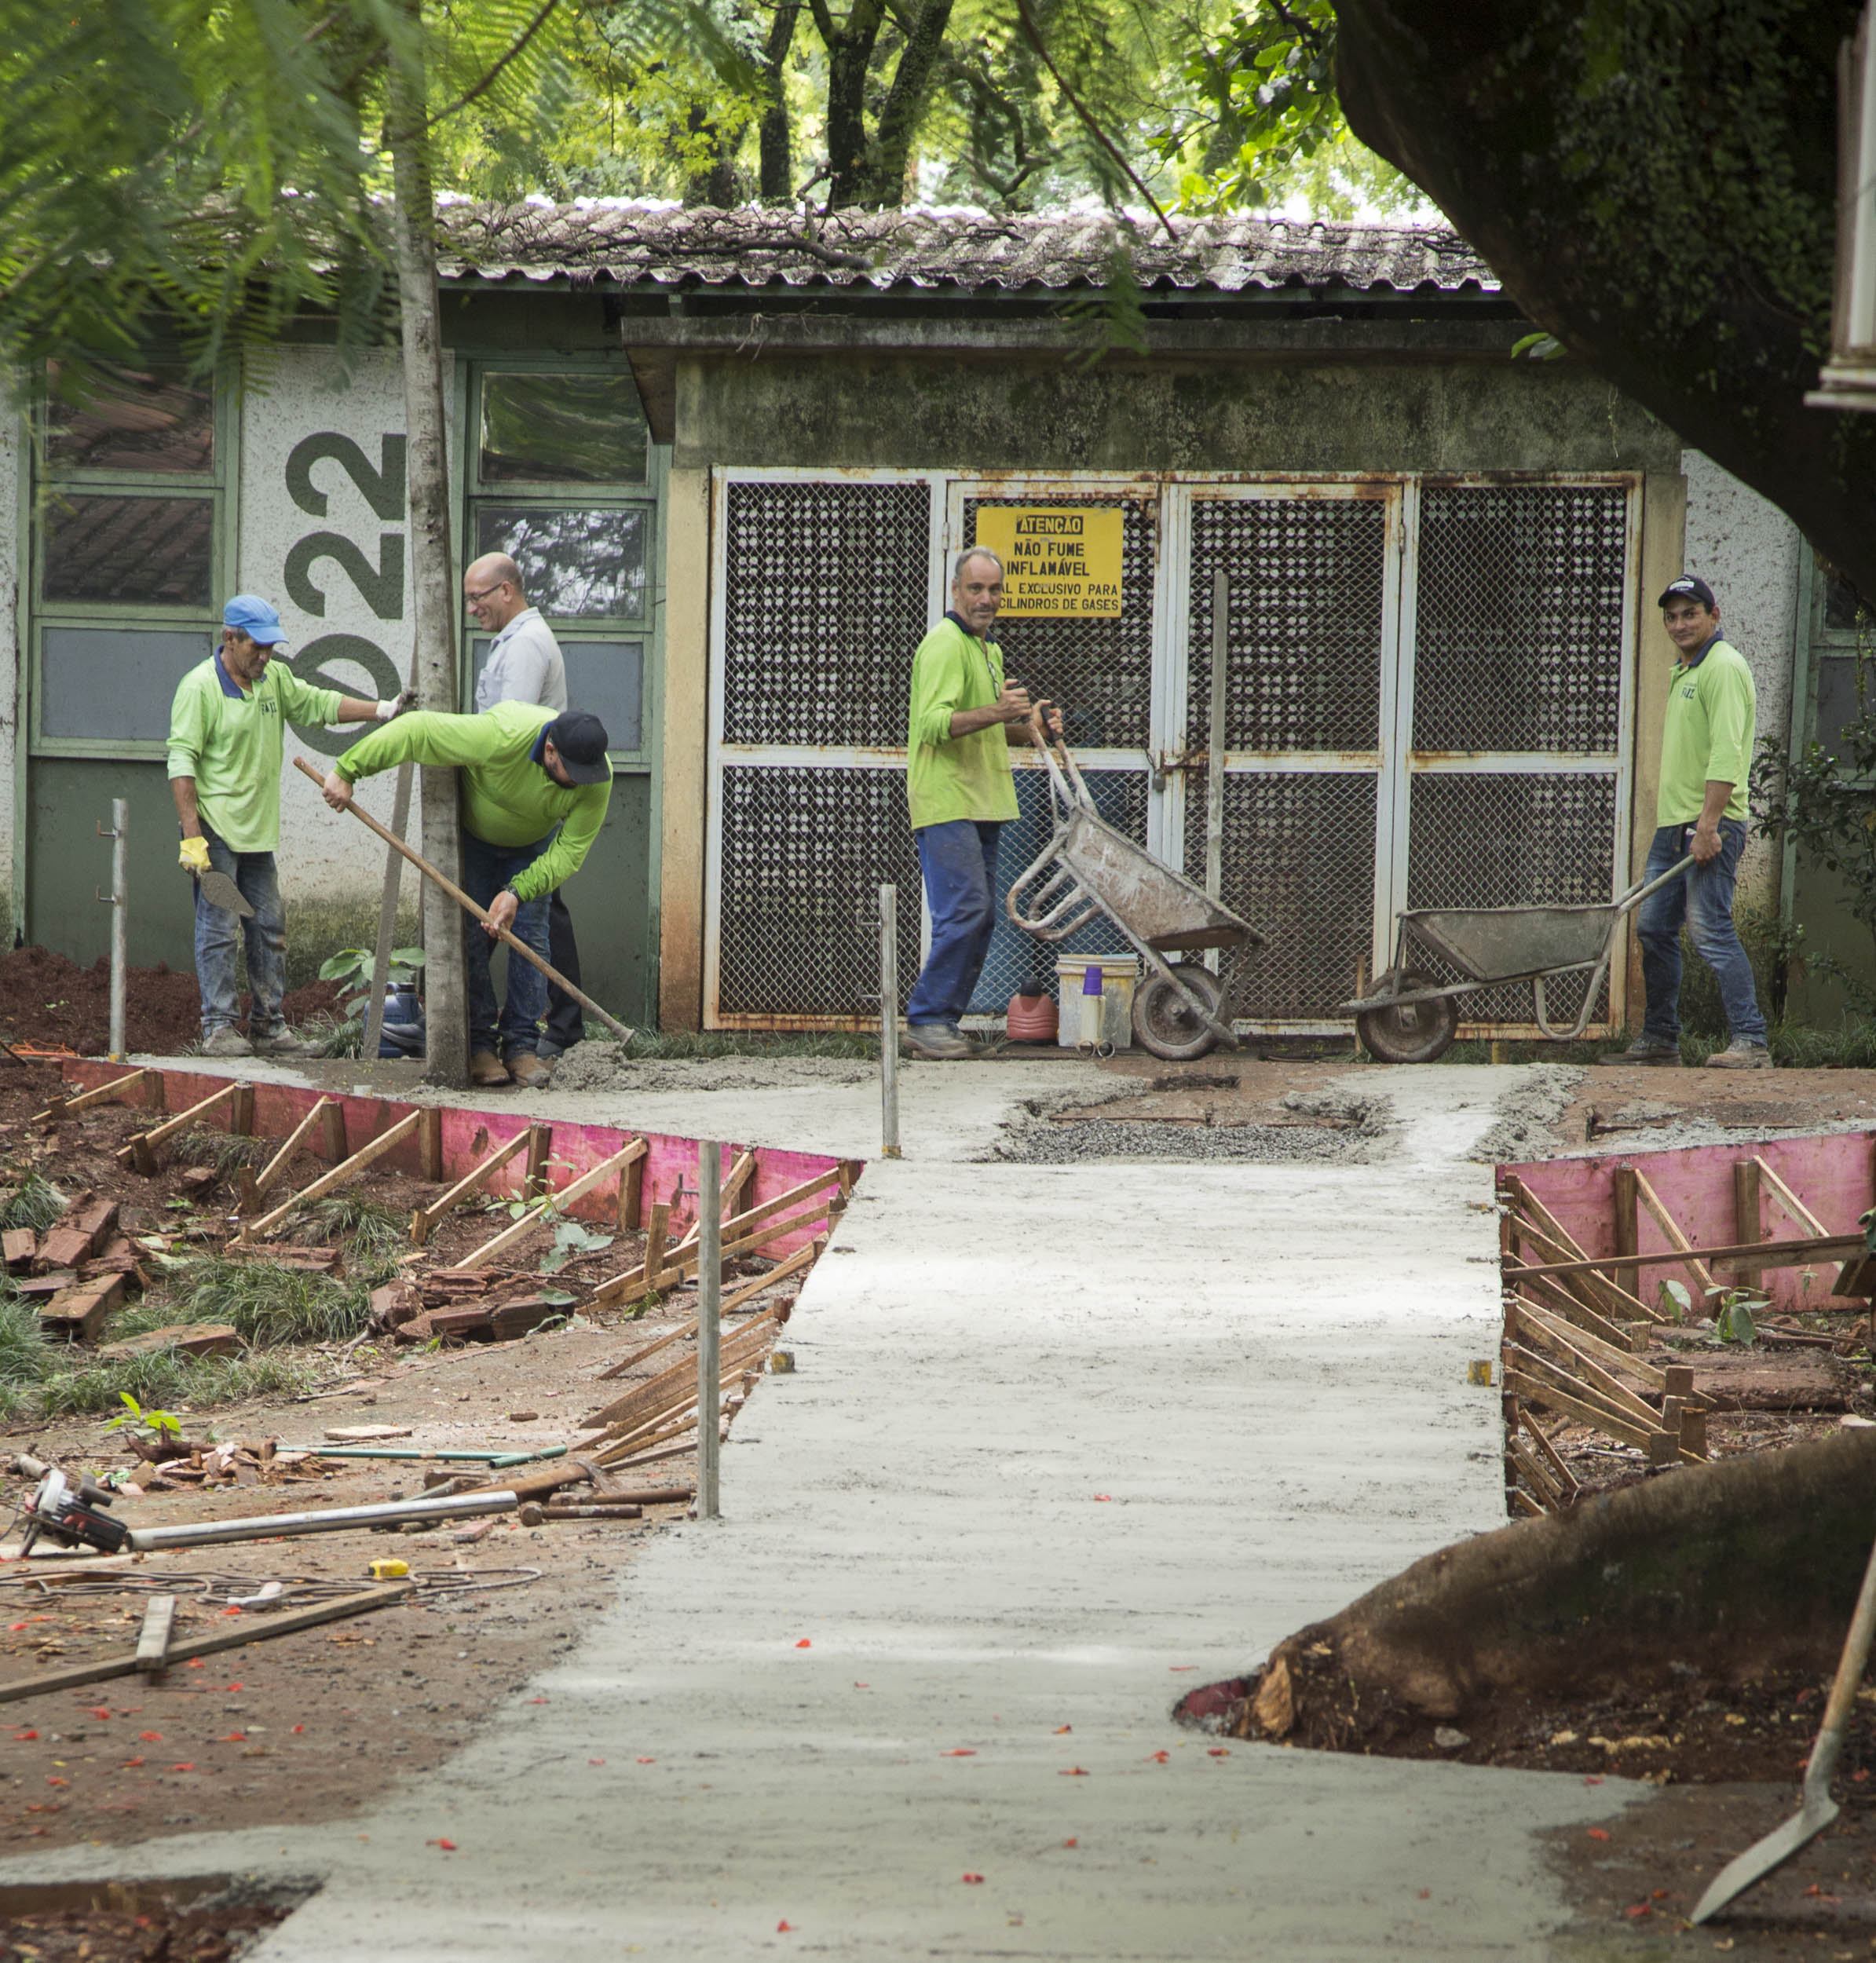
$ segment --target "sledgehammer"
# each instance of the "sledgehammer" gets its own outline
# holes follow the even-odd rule
[[[354,799],[346,807],[381,839],[450,895],[486,928],[491,924],[487,911],[421,855],[359,806]],[[528,961],[627,1044],[636,1033],[607,1012],[546,960],[506,929],[496,929],[499,939],[514,953]],[[325,775],[302,757],[294,758],[294,766],[323,787]]]

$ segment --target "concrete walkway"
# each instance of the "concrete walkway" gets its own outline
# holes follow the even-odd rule
[[[724,1453],[725,1519],[660,1536],[625,1573],[616,1607],[449,1764],[370,1815],[302,1832],[204,1836],[10,1865],[0,1879],[250,1870],[324,1875],[325,1888],[254,1954],[276,1963],[368,1959],[773,1956],[1146,1958],[1540,1958],[1563,1912],[1532,1832],[1606,1814],[1621,1794],[1565,1778],[1214,1745],[1168,1721],[1177,1695],[1255,1662],[1275,1639],[1447,1541],[1502,1523],[1495,1392],[1465,1386],[1466,1359],[1493,1353],[1498,1329],[1489,1168],[1464,1159],[1517,1072],[1457,1068],[1361,1074],[1397,1106],[1399,1139],[1369,1166],[1112,1164],[1048,1168],[923,1160],[872,1166],[790,1324],[799,1373],[764,1384]],[[923,1088],[1006,1102],[1001,1072],[910,1073],[909,1113]],[[707,1104],[726,1135],[751,1135],[722,1093]],[[653,1121],[621,1098],[608,1120]]]

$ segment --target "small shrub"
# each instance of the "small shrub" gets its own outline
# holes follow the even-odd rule
[[[0,1228],[9,1230],[25,1229],[43,1233],[63,1215],[68,1206],[67,1197],[39,1174],[27,1173],[12,1198],[0,1210]],[[11,1175],[6,1175],[0,1183],[11,1183]]]
[[[276,1267],[261,1259],[230,1261],[217,1256],[188,1263],[172,1277],[170,1321],[226,1322],[256,1348],[342,1341],[362,1331],[369,1318],[368,1291],[361,1283]]]

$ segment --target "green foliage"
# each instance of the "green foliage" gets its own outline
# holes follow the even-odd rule
[[[1684,1322],[1692,1307],[1691,1293],[1684,1284],[1669,1279],[1662,1279],[1658,1287],[1658,1307],[1675,1322]]]
[[[1749,1346],[1756,1344],[1757,1339],[1755,1314],[1771,1307],[1764,1296],[1755,1291],[1736,1288],[1717,1288],[1706,1292],[1712,1302],[1716,1332],[1722,1342]]]
[[[0,1210],[0,1228],[9,1230],[27,1229],[44,1233],[66,1212],[68,1197],[41,1175],[30,1172],[20,1182],[13,1195]],[[0,1175],[0,1184],[13,1184],[14,1175]]]
[[[603,1251],[613,1245],[616,1236],[595,1232],[576,1220],[562,1219],[556,1227],[551,1250],[540,1263],[539,1273],[556,1274],[571,1261],[586,1253]]]
[[[371,1000],[375,950],[352,947],[338,951],[320,967],[319,979],[340,982],[343,1012],[346,1018],[361,1020]],[[414,985],[426,960],[422,950],[414,947],[392,949],[386,980],[389,987]]]
[[[326,1245],[342,1246],[369,1266],[389,1266],[409,1248],[410,1219],[408,1213],[354,1193],[335,1193],[323,1197],[288,1217],[287,1230],[296,1234],[311,1229]]]
[[[206,1128],[192,1128],[177,1135],[172,1149],[176,1162],[192,1166],[210,1167],[225,1178],[243,1168],[257,1170],[265,1164],[277,1148],[277,1142]]]
[[[360,1281],[342,1282],[331,1277],[282,1269],[258,1259],[232,1261],[213,1256],[187,1263],[172,1278],[169,1321],[221,1322],[232,1325],[247,1343],[258,1347],[314,1344],[344,1340],[362,1332],[369,1319],[368,1291]]]
[[[126,1409],[104,1427],[108,1432],[126,1426],[146,1439],[158,1440],[166,1435],[180,1437],[181,1428],[181,1418],[170,1411],[153,1408],[146,1409],[130,1391],[119,1392],[119,1398]]]

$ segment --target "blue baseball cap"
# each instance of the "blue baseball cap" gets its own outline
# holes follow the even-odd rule
[[[260,645],[279,645],[287,639],[276,608],[255,595],[241,594],[231,598],[224,607],[223,624],[245,634],[249,639]]]

